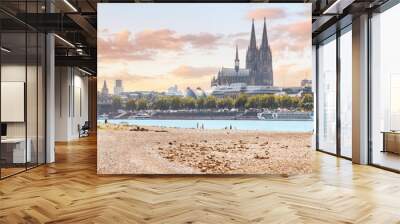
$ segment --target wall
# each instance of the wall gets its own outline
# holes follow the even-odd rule
[[[1,81],[3,82],[14,81],[25,82],[26,68],[24,63],[24,65],[20,65],[16,64],[12,65],[8,64],[10,65],[2,65],[1,70]],[[7,123],[7,137],[25,137],[25,123],[23,122],[15,122],[17,123],[11,122],[13,123]],[[27,93],[28,97],[32,96],[32,93]],[[6,110],[6,108],[2,108],[2,110]]]
[[[95,77],[90,77],[88,80],[88,95],[89,107],[88,109],[90,126],[90,130],[92,133],[96,133],[97,131],[97,78]]]
[[[1,82],[24,82],[26,86],[26,90],[25,101],[26,105],[23,109],[26,114],[26,118],[25,122],[6,122],[7,126],[7,138],[23,138],[27,137],[29,146],[30,147],[31,157],[27,166],[29,167],[46,162],[45,161],[45,146],[44,137],[45,133],[44,128],[45,124],[44,119],[44,75],[40,65],[38,66],[29,64],[27,65],[19,63],[3,63],[1,66]],[[1,108],[1,110],[7,110],[10,108]]]
[[[75,68],[69,67],[56,67],[55,74],[55,137],[55,141],[68,141],[79,138],[78,125],[82,126],[86,120],[88,122],[88,78],[84,76],[84,74]]]

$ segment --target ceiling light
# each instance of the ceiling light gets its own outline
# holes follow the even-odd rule
[[[75,45],[68,41],[62,37],[56,34],[53,35],[65,43],[73,48],[75,48]]]
[[[93,75],[93,74],[85,70],[78,67],[78,71],[79,70],[84,73],[90,76]]]
[[[327,8],[322,14],[326,15],[329,14],[336,14],[336,15],[344,13],[343,12],[343,10],[353,3],[356,0],[337,0]]]
[[[77,48],[76,51],[79,55],[83,55],[84,53],[83,49],[79,48]]]
[[[1,51],[3,51],[7,53],[10,53],[12,51],[4,47],[1,47],[1,49],[0,47]]]
[[[330,13],[330,11],[336,7],[337,7],[337,5],[340,1],[341,0],[336,0],[333,4],[328,7],[322,14],[326,14]]]
[[[78,11],[68,0],[64,0],[65,4],[67,4],[74,12],[78,12]]]

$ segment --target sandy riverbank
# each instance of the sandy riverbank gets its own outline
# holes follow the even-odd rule
[[[225,130],[207,130],[149,127],[141,127],[122,125],[112,125],[100,126],[98,132],[98,174],[105,174],[289,174],[287,175],[310,173],[312,169],[313,151],[311,147],[311,133],[285,133],[253,131]]]

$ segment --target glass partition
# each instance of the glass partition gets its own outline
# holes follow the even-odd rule
[[[37,166],[38,162],[38,34],[35,30],[31,29],[27,29],[27,95],[27,140],[28,144],[27,150],[31,150],[31,161],[27,163],[27,167],[30,168]],[[37,13],[39,8],[37,1],[27,1],[27,6],[25,11],[28,13]],[[31,20],[36,20],[37,23],[37,17]]]
[[[400,34],[396,28],[400,19],[400,5],[397,5],[384,12],[373,16],[371,20],[372,38],[371,55],[372,59],[371,88],[371,96],[370,100],[371,108],[370,118],[371,122],[371,137],[372,145],[370,158],[372,163],[376,165],[396,170],[400,170],[400,105],[399,101],[400,91],[400,64],[398,58],[398,54],[400,51],[399,38],[400,40]]]
[[[36,32],[27,31],[27,36],[27,89],[26,100],[27,108],[26,106],[27,116],[27,150],[30,151],[30,161],[28,161],[27,166],[29,168],[37,165],[37,161],[38,155],[37,151],[38,149],[38,140],[37,136],[38,132],[38,99],[38,87],[37,89],[38,81],[38,67],[37,65],[38,61],[38,57],[37,55],[38,51],[37,47],[38,43],[38,36]]]
[[[1,45],[2,49],[1,64],[1,107],[0,105],[1,115],[2,136],[1,139],[1,154],[2,168],[1,172],[2,178],[26,170],[26,162],[30,162],[31,152],[26,150],[27,146],[26,136],[27,132],[25,103],[26,91],[26,74],[27,76],[26,58],[27,54],[26,49],[26,32],[16,32],[4,33],[1,34]]]
[[[318,90],[319,88],[318,95],[318,149],[331,153],[336,153],[336,83],[336,36],[333,36],[323,43],[320,44],[318,50]]]
[[[340,38],[340,102],[340,142],[341,144],[340,149],[341,155],[348,158],[352,158],[352,38],[351,25],[342,31]]]
[[[46,154],[45,147],[46,149],[45,140],[45,123],[46,125],[45,116],[45,103],[46,95],[45,97],[46,92],[45,90],[46,86],[45,81],[46,81],[45,76],[46,55],[45,48],[46,41],[44,33],[38,33],[38,54],[37,77],[37,89],[38,93],[37,100],[38,105],[37,106],[37,127],[38,131],[37,136],[37,147],[38,151],[37,160],[38,164],[44,164],[46,159]]]
[[[0,12],[0,45],[1,49],[0,66],[0,88],[1,92],[0,103],[1,138],[0,151],[0,177],[1,179],[39,165],[45,163],[45,60],[46,56],[45,49],[45,35],[37,30],[10,16]],[[0,7],[6,7],[9,9],[14,9],[19,13],[27,12],[32,13],[43,12],[43,1],[19,1],[18,4],[1,2]]]

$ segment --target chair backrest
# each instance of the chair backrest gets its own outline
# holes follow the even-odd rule
[[[82,128],[88,128],[86,129],[90,128],[90,124],[89,121],[85,121],[84,126],[83,124]]]

